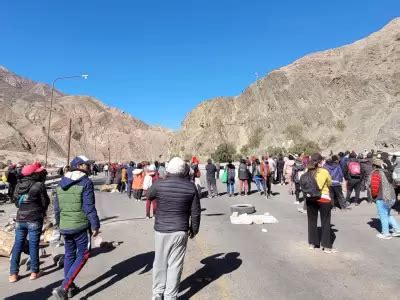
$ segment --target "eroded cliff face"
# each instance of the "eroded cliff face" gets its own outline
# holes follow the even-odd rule
[[[167,159],[171,133],[170,131],[162,128],[150,126],[117,109],[107,107],[95,98],[84,96],[68,96],[56,91],[51,126],[51,135],[49,153],[53,162],[66,159],[69,122],[69,118],[72,118],[72,155],[84,154],[97,160],[108,161],[108,149],[110,146],[111,160],[144,160]],[[42,158],[45,152],[49,109],[48,111],[49,99],[51,90],[49,86],[31,81],[20,77],[1,67],[0,72],[0,125],[2,129],[0,133],[0,150],[5,150],[9,152],[26,152],[30,157],[36,155]]]
[[[400,18],[391,22],[381,30],[365,38],[350,45],[309,55],[296,61],[292,64],[274,71],[250,86],[238,97],[212,99],[202,103],[187,115],[172,145],[172,153],[195,153],[201,156],[208,156],[223,141],[233,142],[238,149],[247,144],[252,132],[262,130],[261,149],[271,145],[288,147],[297,142],[289,138],[286,131],[289,126],[302,128],[302,136],[318,142],[322,148],[335,150],[375,148],[392,150],[400,147]]]

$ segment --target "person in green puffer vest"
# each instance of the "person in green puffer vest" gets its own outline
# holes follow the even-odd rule
[[[56,221],[65,242],[64,279],[61,286],[53,290],[53,295],[55,299],[66,299],[76,293],[78,289],[73,282],[89,258],[91,236],[95,237],[99,234],[100,223],[95,205],[95,197],[93,183],[89,178],[90,164],[93,162],[84,156],[77,156],[71,162],[71,170],[62,178],[58,187],[54,204],[54,209]]]

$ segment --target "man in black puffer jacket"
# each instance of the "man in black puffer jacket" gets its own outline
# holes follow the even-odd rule
[[[182,159],[175,157],[169,163],[167,170],[167,179],[155,182],[149,190],[148,198],[151,200],[157,200],[157,213],[155,219],[155,258],[153,268],[153,299],[177,299],[188,237],[193,238],[199,232],[201,210],[200,201],[197,189],[193,182],[188,181],[184,176],[186,165]]]

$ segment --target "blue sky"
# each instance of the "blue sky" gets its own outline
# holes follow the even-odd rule
[[[17,73],[37,81],[50,83],[56,76],[86,73],[91,76],[88,81],[78,80],[58,82],[58,88],[66,93],[92,95],[111,106],[117,107],[150,124],[159,124],[176,130],[187,113],[202,101],[213,97],[237,95],[255,80],[255,72],[263,75],[309,53],[350,43],[379,29],[394,18],[400,15],[400,0],[385,0],[285,1],[187,0],[104,1],[100,0],[38,1],[3,1],[0,13],[0,64]]]

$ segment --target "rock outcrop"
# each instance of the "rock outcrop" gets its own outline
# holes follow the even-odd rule
[[[72,121],[72,132],[71,155],[83,154],[100,161],[108,161],[110,147],[111,161],[128,160],[151,160],[168,158],[168,154],[171,132],[162,128],[150,126],[117,109],[109,108],[94,98],[86,96],[77,96],[65,95],[59,91],[55,91],[51,129],[49,153],[52,163],[61,163],[66,160],[69,122],[70,117]],[[45,151],[51,89],[48,85],[34,82],[20,77],[0,66],[0,148],[3,158],[12,158],[12,153],[23,152],[27,153],[28,157],[38,157],[43,159]]]
[[[248,144],[250,138],[254,132],[260,133],[260,148],[271,146],[280,146],[289,147],[297,142],[287,132],[294,129],[305,138],[318,142],[322,149],[354,149],[359,150],[375,148],[391,150],[400,148],[400,18],[391,22],[381,30],[355,43],[335,49],[315,53],[304,57],[285,67],[273,71],[247,88],[240,96],[214,99],[202,103],[186,116],[173,144],[172,153],[195,153],[201,156],[207,156],[222,142],[233,142],[239,151],[241,147]]]

